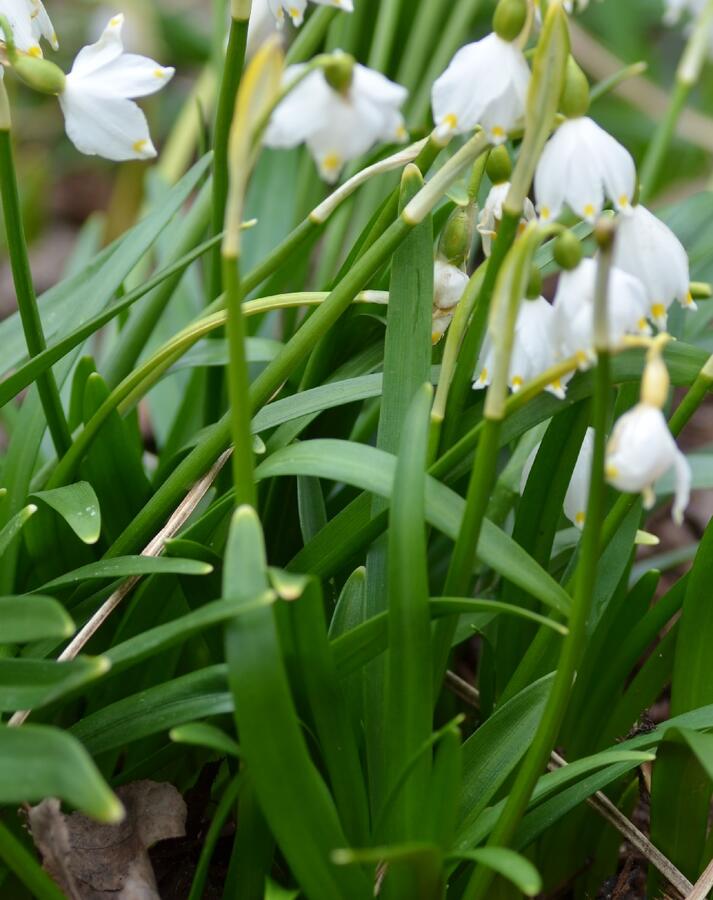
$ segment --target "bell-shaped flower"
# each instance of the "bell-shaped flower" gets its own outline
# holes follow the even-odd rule
[[[526,383],[539,376],[556,363],[556,346],[553,341],[553,331],[554,309],[545,298],[530,299],[523,300],[518,311],[508,377],[508,384],[512,391],[516,392]],[[491,337],[487,335],[481,354],[481,359],[477,368],[473,388],[478,389],[487,387],[491,382],[495,352]],[[561,398],[565,395],[561,383],[557,382],[548,386],[547,390]]]
[[[673,508],[673,518],[680,523],[689,500],[691,479],[690,467],[685,457],[678,448],[661,410],[656,406],[641,401],[617,420],[607,447],[606,460],[606,477],[608,482],[619,491],[642,494],[645,508],[650,509],[655,502],[654,483],[672,467],[675,474],[675,496]]]
[[[132,99],[156,93],[170,81],[175,70],[162,66],[147,57],[124,52],[121,34],[124,17],[119,15],[111,19],[97,42],[80,50],[58,98],[63,113],[68,137],[80,152],[117,161],[132,159],[149,159],[157,154],[152,142],[146,117]]]
[[[501,144],[507,139],[507,134],[519,124],[523,118],[531,74],[523,53],[516,44],[491,33],[487,37],[463,47],[457,52],[446,70],[435,82],[432,91],[433,117],[440,136],[470,132],[480,124],[493,144]]]
[[[407,90],[379,73],[355,63],[350,85],[343,91],[332,88],[322,71],[312,71],[283,99],[274,112],[265,134],[265,145],[274,148],[289,148],[306,142],[324,181],[335,183],[345,164],[367,152],[378,142],[401,142],[407,136],[400,108],[408,95]],[[291,84],[303,69],[303,65],[289,66],[284,75],[284,85]]]
[[[575,269],[561,273],[553,305],[555,315],[553,326],[554,337],[561,359],[575,358],[582,369],[587,368],[595,358],[593,342],[595,289],[597,264],[593,259],[584,259]],[[613,266],[610,272],[607,313],[609,336],[609,346],[614,349],[620,346],[625,334],[639,334],[649,332],[646,320],[648,304],[645,288],[639,279]]]
[[[308,0],[267,0],[269,8],[279,26],[283,26],[286,16],[290,18],[294,26],[299,27],[303,22]],[[312,0],[315,4],[335,7],[348,12],[353,12],[353,4],[352,0]]]
[[[54,28],[41,0],[0,0],[0,13],[6,17],[13,31],[13,38],[17,49],[36,57],[43,57],[40,41],[43,37],[56,50],[59,46]]]
[[[64,115],[67,134],[80,152],[116,161],[151,158],[156,155],[145,116],[133,99],[152,94],[164,87],[173,76],[175,69],[161,66],[150,58],[124,53],[121,35],[123,16],[118,15],[111,19],[98,41],[80,51],[66,80],[64,89],[58,98]]]
[[[510,188],[510,182],[502,182],[493,185],[487,197],[479,218],[478,231],[481,235],[483,251],[486,256],[490,255],[492,243],[503,215],[503,207]],[[521,232],[528,222],[537,217],[531,200],[526,197],[520,227]]]
[[[685,308],[693,310],[697,308],[690,292],[690,278],[688,258],[685,249],[674,233],[661,221],[642,205],[635,205],[630,216],[622,217],[618,230],[614,253],[614,265],[640,279],[648,295],[649,308],[647,313],[660,330],[665,330],[667,322],[667,311],[674,300],[678,300]]]
[[[578,216],[592,223],[602,210],[606,199],[610,200],[618,211],[629,211],[636,185],[635,165],[630,153],[618,142],[589,117],[582,116],[567,120],[561,125],[547,143],[537,166],[535,177],[535,191],[538,212],[544,221],[554,220],[559,216],[565,204]]]
[[[434,298],[432,316],[432,344],[438,343],[446,331],[454,317],[456,308],[469,282],[469,277],[463,269],[443,259],[436,259],[434,267]]]
[[[594,432],[593,428],[588,428],[585,434],[566,493],[563,506],[564,513],[568,520],[579,529],[583,528],[585,522],[591,476],[591,472],[594,444]],[[540,445],[538,444],[531,453],[523,469],[519,493],[523,494]]]

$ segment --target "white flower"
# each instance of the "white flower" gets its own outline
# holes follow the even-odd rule
[[[374,70],[354,64],[352,83],[343,94],[329,85],[322,71],[311,72],[294,88],[276,108],[265,134],[265,145],[275,148],[288,148],[306,142],[323,178],[330,183],[336,182],[345,163],[364,154],[380,141],[402,141],[406,134],[400,108],[407,96],[408,91]],[[283,83],[290,84],[304,67],[300,65],[287,68]]]
[[[58,43],[56,34],[49,17],[41,0],[0,0],[0,14],[6,16],[13,31],[13,37],[15,44],[18,49],[36,57],[42,57],[42,51],[40,45],[41,38],[46,39],[54,49],[58,49]]]
[[[442,259],[437,259],[434,266],[434,305],[442,310],[452,309],[458,304],[469,282],[469,276],[460,268]]]
[[[455,310],[443,310],[435,306],[433,310],[432,327],[432,332],[431,339],[434,346],[441,340],[454,318],[455,314]]]
[[[675,469],[675,497],[672,516],[679,524],[689,500],[691,476],[690,467],[685,457],[678,448],[661,410],[655,406],[641,402],[627,412],[617,421],[607,447],[606,462],[606,478],[611,485],[620,491],[642,494],[645,508],[650,509],[655,502],[654,483],[671,468]]]
[[[619,225],[614,254],[614,265],[640,279],[648,294],[649,308],[648,314],[662,331],[667,327],[667,311],[673,301],[678,300],[685,308],[693,310],[697,308],[691,296],[689,266],[686,251],[674,233],[661,221],[642,205],[636,205],[629,216],[623,217]]]
[[[538,211],[543,220],[557,219],[565,202],[576,215],[593,222],[602,209],[607,197],[619,211],[628,211],[636,186],[636,172],[634,162],[628,151],[589,117],[576,117],[564,122],[546,144],[535,173],[535,190]]]
[[[482,239],[483,252],[487,257],[491,254],[492,239],[496,236],[498,227],[503,215],[503,205],[510,189],[510,181],[493,185],[487,197],[479,218],[478,229]],[[530,221],[537,217],[531,200],[526,197],[524,205],[524,214],[520,224],[520,231]]]
[[[567,519],[579,529],[583,528],[586,517],[586,510],[588,501],[594,443],[594,431],[590,426],[585,433],[582,445],[575,464],[570,482],[564,500],[564,512]],[[523,494],[540,445],[538,444],[530,454],[523,470],[519,493]]]
[[[267,0],[269,7],[277,22],[280,26],[284,23],[286,14],[290,18],[293,24],[298,27],[303,23],[304,15],[307,5],[307,0]],[[316,4],[336,7],[348,12],[353,12],[353,5],[352,0],[311,0]]]
[[[508,378],[508,383],[512,391],[516,392],[525,384],[543,373],[556,363],[556,347],[553,341],[553,328],[554,310],[547,300],[541,297],[533,300],[523,300],[520,306],[516,325]],[[492,379],[495,350],[492,343],[492,339],[489,334],[485,339],[473,387],[478,390],[489,385]],[[561,383],[553,383],[546,388],[560,398],[564,396]]]
[[[479,41],[466,45],[457,52],[446,70],[435,82],[432,91],[432,102],[434,121],[441,135],[469,132],[479,125],[485,130],[492,143],[504,143],[508,133],[523,119],[530,77],[530,71],[524,56],[517,46],[493,33]]]
[[[82,49],[76,57],[71,71],[66,77],[65,90],[58,96],[64,115],[67,134],[80,152],[90,155],[98,155],[111,160],[147,159],[156,155],[145,116],[133,99],[151,94],[161,89],[173,77],[174,69],[163,67],[149,58],[132,54],[124,54],[121,36],[123,15],[112,18],[98,41]]]
[[[563,359],[575,357],[581,368],[586,368],[595,358],[593,343],[593,318],[597,263],[591,259],[584,259],[575,269],[561,274],[553,305],[555,313],[553,330],[556,344]],[[611,271],[609,280],[608,311],[609,345],[612,349],[618,347],[626,333],[647,333],[646,318],[648,303],[644,286],[639,279],[615,267]]]

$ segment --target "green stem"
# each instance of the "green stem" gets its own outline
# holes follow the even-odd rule
[[[214,154],[213,178],[212,213],[211,223],[213,236],[221,233],[224,225],[229,180],[228,165],[228,147],[229,135],[244,64],[248,27],[248,20],[231,19],[227,50],[222,75],[216,112],[213,146]],[[222,292],[221,276],[222,266],[220,247],[216,247],[211,256],[211,265],[209,291],[210,301]]]
[[[64,895],[40,866],[32,855],[16,838],[4,824],[0,821],[0,856],[17,877],[27,888],[36,900],[63,900]]]
[[[188,900],[199,900],[203,897],[206,880],[212,856],[226,821],[235,806],[243,784],[244,778],[242,772],[236,775],[224,789],[205,838],[188,897]]]
[[[369,67],[384,72],[388,70],[399,23],[399,16],[401,8],[401,0],[383,0],[379,5],[379,9],[373,33],[373,42],[370,50],[368,62]]]
[[[234,451],[232,457],[236,499],[236,506],[247,505],[256,506],[257,497],[254,479],[251,421],[251,407],[249,393],[249,375],[245,349],[246,333],[242,304],[242,294],[239,275],[239,259],[227,256],[223,256],[223,280],[226,289],[227,333],[229,352],[228,383]]]
[[[604,462],[611,387],[610,354],[606,344],[598,340],[593,402],[592,423],[595,433],[587,510],[568,626],[569,632],[564,640],[553,684],[537,731],[513,784],[502,812],[488,840],[488,846],[509,846],[527,808],[533,790],[546,765],[560,730],[576,675],[587,642],[587,624],[591,607],[601,547],[601,528],[605,501]],[[602,246],[598,272],[594,316],[595,336],[607,338],[607,289],[612,256],[612,240]],[[476,867],[464,894],[464,900],[486,900],[494,875],[493,871],[481,865]]]
[[[445,447],[452,445],[455,441],[457,432],[471,387],[474,374],[487,325],[491,301],[498,273],[505,258],[516,237],[520,216],[504,211],[490,258],[486,267],[470,325],[466,332],[456,366],[449,394],[443,433]]]
[[[0,133],[0,187],[8,249],[19,311],[29,355],[33,358],[47,348],[32,278],[22,218],[12,146],[11,132],[4,128]],[[37,377],[37,387],[51,437],[58,456],[62,456],[71,444],[71,437],[62,406],[58,388],[53,374],[50,370]]]
[[[301,28],[286,57],[286,64],[291,65],[303,62],[311,58],[322,43],[332,21],[339,12],[336,8],[324,6],[316,10],[310,17],[308,22]]]

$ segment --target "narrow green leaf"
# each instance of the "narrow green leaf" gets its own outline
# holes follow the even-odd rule
[[[37,512],[37,506],[30,504],[22,509],[14,515],[0,531],[0,558],[12,544],[29,518]]]
[[[123,817],[123,809],[118,799],[103,780],[95,765],[82,746],[72,735],[58,729],[41,725],[25,724],[18,728],[0,725],[0,804],[36,803],[47,797],[58,797],[100,822],[115,823]]]
[[[109,662],[103,657],[79,657],[73,660],[64,662],[30,659],[0,659],[0,711],[8,711],[41,707],[56,700],[108,672]]]
[[[36,492],[30,495],[31,499],[38,500],[54,510],[64,519],[80,540],[87,544],[93,544],[98,541],[101,531],[101,516],[98,499],[92,485],[84,481],[51,490]]]
[[[107,579],[154,574],[206,575],[213,571],[212,566],[200,561],[167,557],[129,556],[102,559],[65,574],[40,587],[42,591],[53,591],[76,586],[87,580]]]
[[[240,758],[240,746],[228,735],[222,729],[204,722],[191,722],[171,729],[169,736],[175,743],[185,744],[209,748],[223,755]]]
[[[516,852],[507,848],[499,847],[484,847],[452,857],[455,859],[464,859],[484,865],[508,880],[527,896],[534,896],[542,890],[542,880],[535,866],[527,859]]]
[[[34,855],[28,851],[4,824],[0,820],[0,857],[27,888],[34,900],[65,900],[65,896],[36,860]]]
[[[0,632],[4,643],[22,643],[47,638],[66,638],[72,635],[75,629],[72,619],[55,599],[41,595],[18,595],[14,596],[0,597]]]

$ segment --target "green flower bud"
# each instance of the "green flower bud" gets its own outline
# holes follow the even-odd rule
[[[589,108],[590,103],[589,84],[585,74],[570,54],[567,62],[565,82],[560,102],[560,111],[568,118],[577,118],[585,115]]]
[[[500,0],[493,16],[493,29],[499,37],[506,41],[511,42],[517,39],[524,27],[527,20],[528,11],[526,0]]]
[[[512,164],[509,153],[505,146],[501,144],[493,149],[489,155],[486,168],[487,175],[493,184],[501,184],[509,181],[512,171]]]
[[[351,87],[355,62],[354,57],[349,54],[340,52],[332,55],[329,62],[325,65],[324,76],[329,85],[336,91],[342,94],[346,94]]]
[[[66,77],[63,71],[51,61],[22,54],[16,53],[11,58],[12,67],[18,77],[34,90],[45,94],[58,95],[65,90]]]
[[[543,281],[540,269],[533,265],[531,269],[530,276],[526,291],[526,299],[531,300],[538,299],[542,294]]]
[[[556,239],[554,245],[554,259],[562,270],[569,271],[575,269],[581,261],[583,254],[582,246],[579,240],[571,230],[564,230]]]
[[[456,208],[449,218],[441,234],[438,250],[438,257],[459,268],[464,266],[470,254],[473,236],[474,226],[473,206]]]

